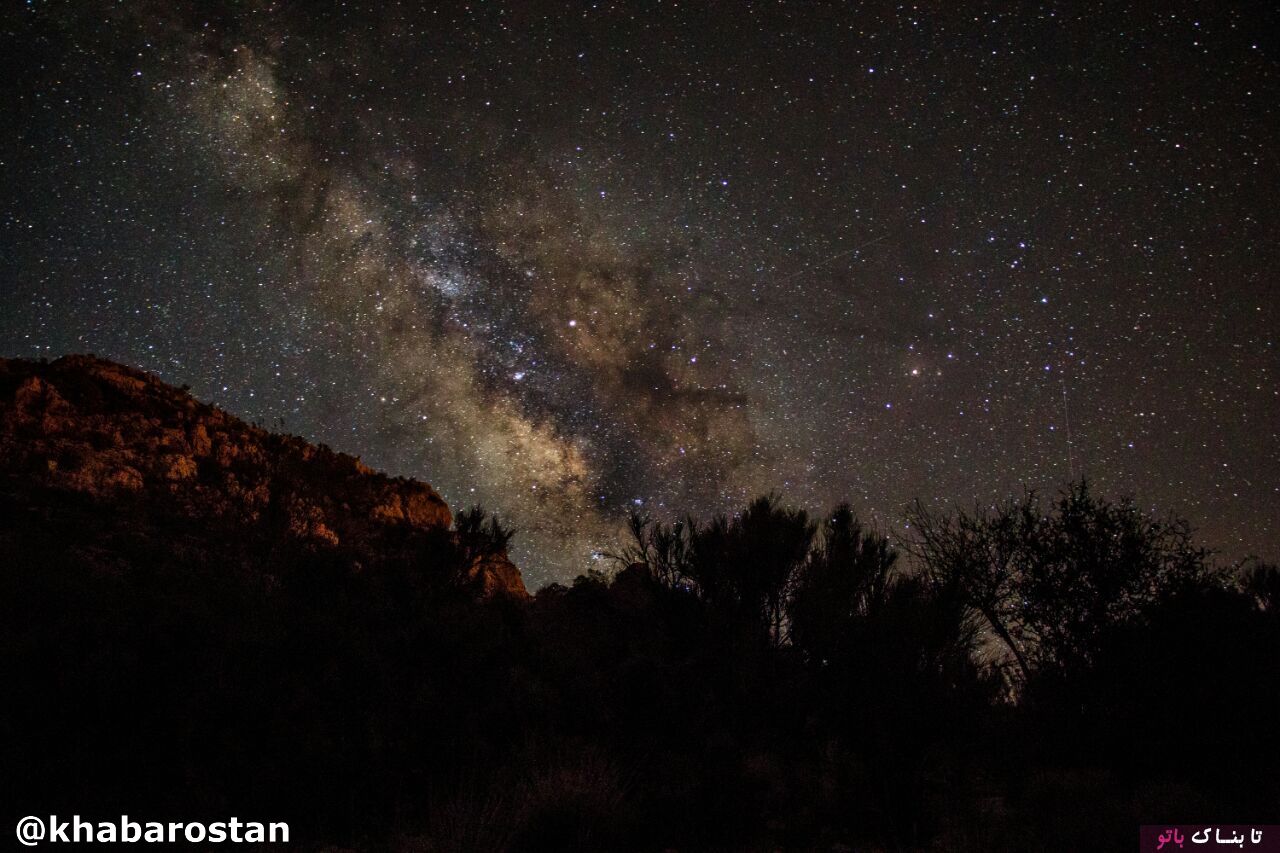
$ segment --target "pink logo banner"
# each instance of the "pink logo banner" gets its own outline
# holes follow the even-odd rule
[[[1169,853],[1173,851],[1243,850],[1259,853],[1266,851],[1280,852],[1280,825],[1248,824],[1163,824],[1159,825],[1142,825],[1140,832],[1140,853]]]

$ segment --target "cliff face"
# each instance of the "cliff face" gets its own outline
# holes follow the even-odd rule
[[[55,509],[75,504],[74,517],[102,527],[101,549],[123,530],[163,541],[169,528],[180,524],[187,538],[209,531],[209,552],[216,554],[231,537],[347,565],[355,572],[373,568],[393,553],[396,560],[412,560],[415,545],[422,545],[422,572],[432,572],[431,557],[450,544],[466,565],[449,569],[484,595],[528,596],[518,571],[501,553],[485,552],[449,531],[453,519],[447,505],[428,484],[375,472],[357,458],[250,425],[143,372],[90,356],[69,356],[50,363],[0,359],[0,478],[6,503],[56,527]]]

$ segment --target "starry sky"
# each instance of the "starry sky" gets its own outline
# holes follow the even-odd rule
[[[359,455],[376,467],[430,481],[456,509],[479,501],[520,528],[512,553],[531,587],[572,578],[612,545],[627,510],[708,515],[770,489],[814,511],[847,498],[863,516],[897,527],[909,501],[970,507],[1088,475],[1106,495],[1135,494],[1143,506],[1188,518],[1224,557],[1280,557],[1280,361],[1277,354],[1277,10],[1225,3],[497,3],[26,3],[0,12],[5,126],[0,133],[0,355],[34,357],[87,351],[145,368],[238,415]]]

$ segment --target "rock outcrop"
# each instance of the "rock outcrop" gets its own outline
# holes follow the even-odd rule
[[[161,540],[169,523],[209,525],[222,537],[243,535],[349,564],[355,572],[376,567],[389,547],[403,560],[419,540],[437,542],[450,536],[459,553],[476,554],[473,546],[456,541],[449,507],[428,484],[375,472],[355,457],[246,423],[146,373],[95,357],[74,355],[50,363],[0,359],[0,481],[7,505],[32,507],[71,500],[90,503],[104,527],[137,525]],[[500,552],[473,556],[460,574],[484,595],[528,596],[518,570]]]

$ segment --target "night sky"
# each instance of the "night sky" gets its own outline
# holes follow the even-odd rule
[[[1143,506],[1188,517],[1224,558],[1280,556],[1280,359],[1277,352],[1277,11],[1264,5],[702,3],[240,4],[10,3],[2,14],[4,126],[0,134],[0,355],[34,357],[89,351],[147,369],[238,415],[359,455],[376,467],[430,481],[456,509],[479,501],[519,527],[513,555],[532,588],[585,571],[630,508],[708,515],[770,489],[814,511],[846,498],[866,517],[899,527],[908,501],[971,507],[1087,474],[1105,495],[1136,494]]]

